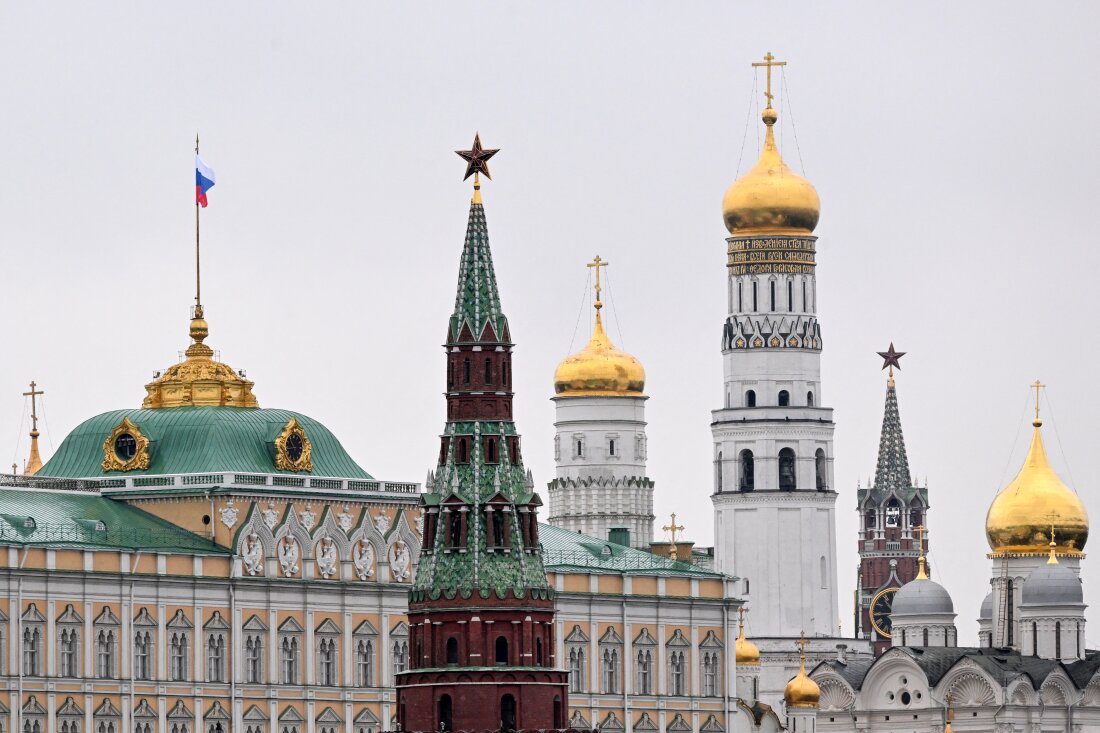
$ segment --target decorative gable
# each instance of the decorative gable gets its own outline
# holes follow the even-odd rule
[[[288,705],[280,714],[278,719],[280,723],[286,723],[305,722],[305,719],[297,709]]]
[[[578,644],[583,643],[587,643],[591,640],[584,632],[579,625],[574,625],[568,636],[565,639],[565,643]]]
[[[635,638],[633,642],[636,645],[640,645],[655,646],[657,643],[656,639],[651,635],[647,628],[643,627],[639,633]]]
[[[391,629],[390,635],[393,636],[407,637],[409,633],[409,627],[405,621],[401,621]]]
[[[205,623],[203,628],[206,630],[221,630],[226,631],[231,629],[231,627],[225,620],[219,611],[214,611],[209,620]]]
[[[365,620],[354,629],[353,634],[356,636],[377,636],[379,632],[376,629],[368,620]]]
[[[230,717],[219,701],[215,700],[213,704],[209,707],[204,715],[204,720],[228,721]]]
[[[672,637],[666,642],[666,646],[671,647],[690,647],[690,641],[684,637],[682,631],[677,628],[674,632]]]
[[[58,708],[57,713],[58,716],[69,717],[84,716],[84,711],[75,701],[71,696],[66,698],[62,705]]]
[[[601,644],[623,644],[623,639],[617,632],[614,627],[609,627],[601,637],[598,642]]]
[[[343,719],[334,711],[332,707],[327,707],[316,716],[316,723],[327,724],[343,723]]]
[[[641,717],[636,721],[633,727],[633,731],[657,731],[658,727],[654,721],[649,716],[648,712],[643,712]]]
[[[356,716],[353,722],[357,724],[376,725],[381,724],[379,720],[372,712],[369,708],[363,708]]]
[[[149,613],[147,608],[142,607],[133,621],[133,626],[138,627],[156,627],[156,622]]]
[[[22,706],[22,713],[26,715],[46,715],[47,711],[39,704],[35,696],[31,695],[26,703]]]
[[[289,617],[278,626],[278,631],[283,634],[296,633],[302,633],[303,629],[294,617]]]
[[[176,612],[172,619],[168,622],[167,627],[171,629],[192,629],[193,625],[181,609]]]
[[[724,645],[716,635],[713,630],[707,632],[704,638],[700,643],[700,648],[723,648]]]
[[[252,705],[243,713],[243,720],[251,722],[262,721],[267,721],[269,718],[258,705]]]
[[[110,607],[104,607],[101,613],[94,619],[94,624],[98,625],[113,626],[117,626],[121,624],[120,620],[113,612]]]
[[[105,698],[101,704],[94,711],[94,716],[99,717],[121,717],[121,711],[115,707],[109,698]]]
[[[316,634],[325,635],[339,635],[341,632],[340,627],[335,624],[331,619],[327,618],[320,624],[316,627],[315,632]]]
[[[601,733],[604,731],[620,731],[625,730],[623,723],[619,720],[614,712],[609,712],[599,727]]]
[[[80,614],[76,612],[72,604],[68,604],[62,613],[57,619],[57,624],[65,624],[78,625],[83,624],[84,621]],[[23,620],[27,620],[25,616]]]
[[[175,704],[168,713],[167,716],[169,720],[189,720],[193,718],[193,714],[192,713],[182,700],[177,700]]]
[[[149,719],[154,719],[158,718],[156,710],[153,709],[145,698],[142,698],[134,710],[134,718]]]
[[[246,621],[242,627],[243,631],[254,631],[267,632],[269,627],[259,616],[254,614]]]
[[[682,714],[677,713],[671,722],[667,725],[667,731],[681,733],[690,733],[692,729],[691,725],[683,718]]]
[[[570,720],[569,726],[571,729],[586,730],[591,729],[591,726],[587,719],[582,715],[580,710],[575,710]]]
[[[703,724],[701,727],[701,733],[724,733],[724,727],[720,724],[715,715],[711,714]]]
[[[34,623],[45,623],[46,619],[38,610],[35,604],[31,603],[21,617],[23,622]]]

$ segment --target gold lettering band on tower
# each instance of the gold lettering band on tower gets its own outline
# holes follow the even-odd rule
[[[733,237],[728,240],[728,254],[727,267],[730,275],[763,274],[812,274],[815,267],[816,237]]]

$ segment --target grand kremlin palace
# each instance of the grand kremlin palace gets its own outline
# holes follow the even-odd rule
[[[0,676],[7,690],[0,699],[0,732],[129,733],[376,733],[396,727],[395,677],[410,667],[409,592],[417,575],[424,534],[425,494],[416,482],[378,480],[354,461],[324,424],[297,411],[260,407],[253,383],[215,357],[201,305],[193,310],[186,356],[147,384],[141,405],[104,412],[78,425],[40,468],[36,441],[26,474],[0,478],[0,584]],[[731,577],[564,528],[539,524],[536,543],[557,608],[543,665],[570,670],[568,725],[609,730],[720,732],[731,728],[730,713],[751,717],[767,713],[735,702],[733,674],[738,605]],[[501,315],[482,204],[477,198],[463,248],[453,325],[456,339]],[[490,397],[511,412],[510,356],[488,388],[480,367],[456,387],[452,363],[448,399]],[[512,431],[500,449],[518,460],[519,436]],[[642,384],[630,383],[619,397],[638,401]],[[614,403],[617,396],[598,384],[593,399]],[[590,351],[609,348],[599,324]],[[524,648],[519,619],[508,632]]]

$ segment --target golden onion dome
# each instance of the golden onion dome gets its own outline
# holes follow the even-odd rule
[[[808,235],[816,227],[820,214],[820,202],[817,192],[810,182],[792,171],[783,161],[775,141],[773,126],[777,119],[776,111],[769,105],[764,111],[762,118],[767,128],[763,151],[754,167],[730,186],[723,199],[723,215],[726,227],[735,236],[755,233],[784,233]]]
[[[213,359],[215,351],[203,343],[209,332],[208,325],[203,316],[202,306],[196,306],[189,332],[193,342],[185,352],[185,360],[166,369],[151,382],[145,385],[147,392],[142,408],[165,408],[199,406],[259,407],[258,402],[252,391],[254,383],[228,365]]]
[[[645,378],[644,368],[636,358],[616,348],[611,342],[604,329],[600,312],[601,303],[597,300],[595,324],[591,339],[583,350],[564,359],[557,367],[554,378],[555,395],[564,397],[577,396],[641,396],[644,390]]]
[[[735,658],[737,666],[743,666],[747,665],[754,666],[759,665],[760,661],[760,653],[758,647],[751,641],[746,638],[744,628],[743,613],[739,628],[739,634],[736,640],[735,647]]]
[[[801,708],[818,707],[821,692],[819,686],[806,674],[804,648],[800,653],[800,669],[798,674],[787,683],[784,692],[784,700],[788,708],[792,707]]]
[[[1028,454],[1023,465],[1013,481],[998,494],[989,508],[986,519],[986,532],[989,545],[995,555],[1012,554],[1047,554],[1053,541],[1056,554],[1079,555],[1086,544],[1089,528],[1087,512],[1077,495],[1063,483],[1048,462],[1040,432],[1042,421],[1036,418],[1033,423],[1035,430]]]

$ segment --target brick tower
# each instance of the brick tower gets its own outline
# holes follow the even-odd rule
[[[555,664],[554,591],[549,587],[539,551],[537,509],[542,504],[521,461],[520,438],[512,421],[511,335],[500,305],[477,173],[488,173],[486,162],[495,151],[483,150],[477,137],[472,150],[459,152],[469,163],[467,174],[476,176],[460,267],[456,303],[447,334],[447,418],[437,468],[430,476],[422,502],[425,513],[423,547],[413,588],[409,593],[410,669],[397,677],[398,726],[405,731],[544,729],[564,728],[567,705],[567,673]]]
[[[927,487],[917,487],[910,472],[900,418],[893,369],[902,355],[891,344],[888,352],[879,352],[890,369],[875,477],[872,485],[857,491],[857,510],[860,515],[858,550],[860,556],[855,607],[857,636],[872,640],[876,655],[890,647],[892,601],[897,590],[918,576],[919,538],[922,533],[925,551],[928,547],[927,514],[929,507]],[[918,534],[917,527],[926,528]]]

